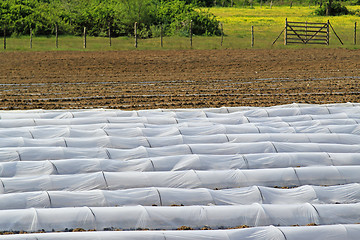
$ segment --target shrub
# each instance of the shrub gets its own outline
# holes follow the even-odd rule
[[[193,34],[198,35],[220,35],[221,33],[219,29],[219,21],[216,20],[215,16],[207,11],[202,10],[198,11],[195,10],[193,5],[188,4],[184,1],[178,0],[163,2],[159,9],[157,14],[158,18],[158,21],[164,24],[165,35],[172,35],[176,34],[186,36],[189,34],[190,21],[193,21],[192,27],[193,26],[192,30]]]
[[[193,5],[181,0],[129,0],[125,1],[111,0],[43,0],[2,0],[0,3],[0,31],[5,25],[9,34],[20,35],[28,35],[31,27],[35,35],[49,35],[53,33],[55,24],[57,24],[59,34],[65,34],[82,35],[85,26],[89,36],[106,36],[110,27],[112,36],[125,36],[134,34],[134,23],[138,22],[138,33],[140,38],[146,38],[159,35],[159,24],[163,24],[165,34],[170,35],[180,33],[187,34],[190,18],[194,23],[194,28],[193,33],[199,35],[219,35],[218,22],[211,13],[203,11],[198,11]]]
[[[350,13],[348,9],[339,2],[333,2],[331,5],[327,4],[325,4],[321,7],[315,10],[315,14],[321,16],[326,16],[327,12],[327,8],[329,8],[330,15],[333,16],[346,15]]]

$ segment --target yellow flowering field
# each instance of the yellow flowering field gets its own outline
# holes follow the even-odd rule
[[[328,16],[318,16],[314,14],[317,7],[313,6],[294,6],[291,8],[288,6],[272,6],[271,9],[268,5],[264,6],[256,6],[252,8],[213,8],[207,9],[212,13],[217,16],[217,19],[222,22],[224,27],[225,39],[233,41],[237,38],[245,38],[245,46],[249,45],[251,33],[251,26],[254,26],[255,47],[268,48],[283,29],[285,24],[285,19],[288,18],[288,21],[309,22],[327,22],[328,19],[337,33],[343,41],[345,46],[348,47],[353,48],[354,31],[354,25],[357,21],[360,25],[360,19],[359,15],[351,15],[327,17]],[[340,45],[340,43],[331,30],[330,37],[330,45],[335,46]],[[360,9],[360,6],[347,6],[349,10],[354,12]],[[283,36],[281,36],[275,46],[276,47],[281,47],[277,45],[283,44]]]

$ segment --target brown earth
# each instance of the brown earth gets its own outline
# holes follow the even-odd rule
[[[0,109],[27,109],[94,108],[100,107],[126,109],[173,108],[191,108],[247,105],[254,106],[266,106],[296,102],[307,103],[360,102],[359,86],[360,74],[360,50],[330,49],[309,49],[291,50],[194,50],[172,51],[122,51],[98,52],[0,52]]]

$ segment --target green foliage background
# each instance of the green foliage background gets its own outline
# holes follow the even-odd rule
[[[220,35],[219,24],[214,15],[208,12],[196,9],[194,5],[181,0],[1,0],[0,5],[0,32],[6,28],[7,35],[28,35],[32,28],[34,35],[48,35],[53,34],[55,23],[58,27],[59,34],[80,35],[83,33],[83,28],[87,27],[87,33],[92,36],[106,36],[110,28],[111,35],[115,37],[122,36],[129,36],[134,34],[134,23],[138,22],[138,32],[141,38],[146,38],[159,35],[160,31],[160,25],[162,25],[164,30],[165,35],[187,35],[191,19],[193,22],[193,33],[196,35]]]

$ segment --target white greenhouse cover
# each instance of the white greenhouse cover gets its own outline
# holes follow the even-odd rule
[[[24,231],[32,234],[0,235],[0,239],[180,239],[279,239],[283,240],[334,239],[360,239],[360,186],[360,104],[354,103],[322,105],[295,104],[263,108],[245,107],[194,109],[167,109],[128,111],[100,109],[86,110],[56,110],[0,111],[0,233],[7,232],[17,233]],[[174,231],[183,226],[195,229],[190,231]],[[89,232],[71,232],[72,229],[97,230]],[[60,233],[50,233],[53,231],[71,231]],[[240,227],[251,227],[242,229],[228,229]],[[49,233],[35,233],[42,230]],[[204,227],[211,230],[198,230]]]
[[[325,239],[332,240],[346,239],[351,240],[357,240],[360,233],[360,225],[343,224],[345,225],[336,225],[304,227],[276,227],[272,226],[249,228],[245,229],[223,230],[191,231],[126,231],[77,232],[55,233],[25,234],[1,236],[1,239],[16,240],[45,240],[49,239],[60,240],[76,239],[91,240],[115,240],[122,239],[145,240],[178,240],[191,239],[206,240],[210,239],[223,240],[236,240],[240,239],[255,240],[299,240],[306,239],[321,240]]]
[[[42,229],[46,231],[61,231],[72,226],[85,229],[91,229],[102,230],[108,228],[113,228],[125,230],[147,229],[156,230],[171,230],[185,225],[190,226],[195,229],[199,229],[205,226],[215,229],[230,228],[243,225],[252,226],[264,226],[273,225],[280,226],[316,224],[320,225],[343,224],[349,224],[360,221],[360,217],[358,213],[360,210],[360,204],[311,204],[307,203],[303,204],[289,204],[285,205],[269,204],[259,204],[255,203],[250,205],[205,206],[182,206],[178,207],[170,206],[164,206],[160,207],[154,206],[99,207],[59,208],[31,208],[27,209],[5,210],[0,211],[0,229],[10,229],[14,231],[19,231],[23,230],[31,232],[38,231]]]
[[[12,209],[39,208],[86,207],[106,207],[129,206],[139,205],[146,206],[170,206],[174,205],[181,206],[204,205],[249,205],[254,203],[265,204],[300,204],[304,203],[319,204],[339,204],[360,203],[360,184],[356,183],[355,184],[337,185],[328,187],[307,185],[299,187],[287,189],[282,189],[260,186],[256,186],[218,190],[203,188],[190,189],[184,188],[164,188],[160,187],[127,189],[123,190],[99,190],[77,191],[43,191],[12,193],[0,195],[0,204],[1,210]]]

